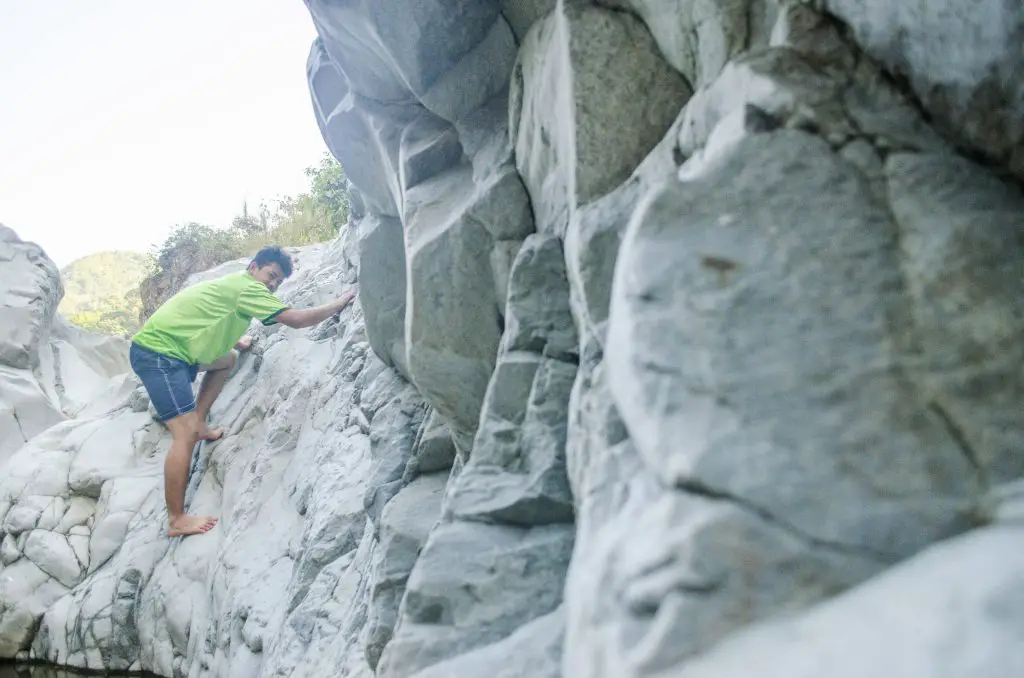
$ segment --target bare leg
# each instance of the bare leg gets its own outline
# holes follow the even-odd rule
[[[172,537],[203,533],[208,531],[217,523],[217,519],[211,516],[192,516],[184,513],[184,500],[193,448],[198,439],[197,429],[198,423],[198,415],[194,411],[167,421],[167,425],[172,435],[172,443],[165,461],[165,499],[168,512],[169,524],[168,535]]]
[[[198,436],[206,440],[217,440],[224,432],[220,428],[210,429],[207,424],[208,415],[214,403],[221,392],[237,360],[237,355],[234,351],[230,351],[210,365],[204,365],[199,368],[205,371],[197,400],[196,412],[198,417]]]

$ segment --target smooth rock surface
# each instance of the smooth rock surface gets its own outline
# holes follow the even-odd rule
[[[0,262],[3,272],[3,286],[0,298],[0,312],[4,316],[3,328],[0,332],[0,364],[17,369],[31,369],[39,364],[39,351],[46,338],[51,320],[63,295],[63,288],[57,268],[36,244],[22,241],[12,229],[0,224]]]
[[[680,672],[670,673],[681,678],[724,678],[754,671],[765,677],[809,678],[825,671],[831,676],[850,678],[869,675],[937,678],[976,676],[1011,678],[1024,672],[1024,653],[1019,642],[1024,629],[1022,614],[1022,533],[1020,524],[991,527],[931,548],[911,560],[800,617],[756,627],[724,643]]]

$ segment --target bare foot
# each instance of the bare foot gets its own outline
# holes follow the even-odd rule
[[[208,441],[215,441],[222,437],[223,433],[223,429],[219,428],[212,429],[205,427],[199,434],[200,439]]]
[[[170,521],[168,532],[169,537],[185,536],[196,534],[201,534],[207,532],[217,524],[218,519],[211,516],[204,516],[182,515]]]

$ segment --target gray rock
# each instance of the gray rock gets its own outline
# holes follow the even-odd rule
[[[447,472],[421,476],[400,491],[387,505],[381,519],[380,542],[374,572],[367,633],[367,659],[371,668],[376,668],[382,652],[392,636],[407,579],[431,530],[439,518],[442,495],[447,481]]]
[[[1024,628],[1022,597],[1024,553],[1020,548],[1022,535],[1020,525],[990,527],[932,547],[873,580],[799,616],[759,625],[725,642],[683,668],[663,675],[684,678],[725,678],[753,673],[770,678],[809,678],[825,672],[838,678],[852,678],[870,675],[916,678],[1012,678],[1024,672],[1024,653],[1019,642]]]
[[[534,24],[523,43],[512,80],[513,84],[510,105],[511,132],[516,141],[516,163],[532,199],[539,232],[563,235],[570,210],[607,192],[623,182],[663,135],[692,92],[682,77],[661,58],[647,28],[630,14],[591,7],[561,6],[556,13]]]
[[[405,215],[409,289],[406,328],[409,373],[414,383],[431,405],[445,417],[458,444],[467,448],[475,431],[480,408],[496,356],[500,335],[499,306],[494,294],[494,275],[489,260],[495,238],[524,237],[532,228],[526,194],[511,167],[492,175],[479,185],[473,183],[471,168],[464,166],[438,176],[412,189],[406,198]]]
[[[364,110],[358,105],[363,101],[353,91],[348,74],[343,73],[328,54],[321,39],[317,39],[312,46],[307,62],[307,71],[315,116],[323,136],[334,156],[343,159],[347,177],[358,190],[357,211],[369,210],[381,216],[399,216],[398,199],[400,192],[398,166],[398,151],[404,123],[411,121],[422,114],[422,107],[394,104],[389,109],[379,105],[376,110]],[[392,115],[374,115],[380,112],[386,112]]]
[[[578,341],[570,309],[569,288],[561,242],[557,237],[535,234],[526,238],[518,252],[510,277],[505,317],[505,330],[502,341],[502,349],[508,351],[528,351],[570,361],[576,360],[578,352]]]
[[[570,305],[581,342],[594,341],[603,346],[616,259],[623,234],[640,200],[678,169],[679,134],[688,106],[680,114],[661,140],[624,183],[605,195],[579,207],[570,220],[563,245],[567,277],[569,282]]]
[[[664,58],[685,76],[695,89],[713,80],[729,60],[745,50],[762,46],[767,42],[773,19],[779,10],[780,0],[731,0],[704,2],[681,3],[670,0],[599,0],[598,4],[632,11],[640,17],[650,30]]]
[[[888,212],[872,201],[862,179],[823,142],[802,132],[783,131],[747,137],[702,177],[665,187],[632,222],[619,255],[608,337],[611,391],[641,455],[667,485],[738,498],[812,538],[894,561],[964,527],[979,482],[958,441],[903,371],[912,339],[906,298],[900,292],[900,256]],[[829,214],[827,221],[807,219],[807,214]]]
[[[408,378],[404,325],[406,306],[406,275],[402,224],[397,218],[370,214],[358,221],[359,239],[359,255],[361,262],[359,293],[359,301],[365,313],[367,337],[372,348],[379,358]]]
[[[394,637],[386,648],[377,671],[379,678],[395,678],[415,675],[417,671],[464,652],[493,643],[508,636],[517,628],[556,609],[561,601],[565,570],[572,547],[572,528],[568,526],[546,526],[527,529],[474,523],[443,523],[432,532],[409,579]]]
[[[499,169],[501,166],[510,164],[512,159],[512,143],[508,133],[508,87],[506,86],[478,107],[460,116],[454,123],[463,152],[472,162],[475,178],[484,177]]]
[[[383,102],[396,102],[415,97],[428,109],[446,120],[453,121],[482,104],[503,88],[515,54],[514,38],[508,24],[501,18],[499,2],[487,0],[468,5],[454,0],[444,0],[427,5],[419,5],[412,11],[400,0],[379,3],[363,0],[345,5],[319,0],[307,4],[327,52],[346,74],[356,92]]]
[[[883,0],[818,0],[818,4],[847,23],[853,35],[867,53],[884,64],[890,71],[906,77],[914,93],[941,127],[961,142],[981,151],[1008,167],[1019,178],[1024,178],[1024,83],[1019,75],[1024,65],[1024,49],[1020,37],[1024,31],[1024,7],[1020,3],[991,1],[968,7],[952,1],[915,0],[910,2],[890,3]]]
[[[651,474],[638,474],[624,483],[624,499],[612,520],[603,524],[599,534],[592,534],[586,560],[575,568],[567,602],[575,609],[568,629],[566,666],[568,675],[640,677],[669,669],[706,650],[733,631],[758,620],[798,611],[870,577],[885,567],[882,562],[857,553],[811,540],[738,501],[697,497],[690,493],[664,489]],[[620,455],[630,454],[628,447],[616,451]]]
[[[480,648],[441,662],[415,674],[412,678],[477,678],[484,675],[493,678],[562,678],[561,655],[564,630],[564,613],[561,607],[555,611],[525,624],[506,638],[494,644]]]
[[[517,255],[522,245],[520,240],[499,240],[494,243],[490,256],[490,261],[494,279],[494,291],[500,314],[504,320],[507,312],[507,293],[512,269]]]
[[[932,411],[938,415],[988,482],[1003,482],[1024,476],[1024,423],[1019,415],[1024,405],[1024,347],[1019,340],[1024,334],[1024,231],[1021,227],[1024,210],[1024,193],[984,173],[980,167],[954,155],[892,154],[885,164],[893,216],[899,228],[903,267],[913,302],[913,317],[921,349],[922,389]]]
[[[455,460],[457,452],[450,433],[447,427],[437,412],[432,410],[421,427],[413,452],[413,456],[407,465],[404,481],[407,485],[415,475],[445,471],[451,468]]]
[[[510,25],[519,43],[524,40],[531,26],[538,20],[544,17],[554,10],[557,4],[557,0],[502,0],[502,11],[503,15]]]
[[[443,171],[460,163],[463,157],[463,151],[458,134],[452,124],[424,110],[420,115],[403,130],[399,151],[399,175],[403,194],[413,187]]]
[[[608,194],[578,209],[570,221],[564,243],[566,270],[570,291],[570,304],[575,326],[586,336],[593,336],[603,343],[603,335],[598,329],[606,324],[610,302],[613,276],[622,236],[639,199],[646,193],[647,186],[637,178],[632,178]],[[662,177],[667,176],[670,171],[664,171]]]
[[[576,365],[527,353],[508,353],[501,358],[488,392],[471,458],[453,488],[450,508],[454,515],[462,519],[493,521],[509,524],[528,526],[572,521],[573,505],[565,469],[565,444],[569,394],[576,375]]]
[[[417,431],[424,418],[424,413],[417,400],[411,401],[397,397],[375,412],[371,421],[369,436],[372,454],[375,461],[373,470],[364,500],[364,505],[367,515],[378,530],[384,506],[400,491],[407,464],[413,454]]]
[[[37,566],[29,558],[21,558],[12,564],[3,568],[0,578],[0,657],[7,659],[12,658],[20,651],[27,650],[30,646],[34,636],[39,617],[62,596],[66,593],[66,588]]]

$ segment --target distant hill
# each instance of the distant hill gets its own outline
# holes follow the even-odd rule
[[[141,253],[126,251],[107,251],[86,256],[71,263],[61,270],[66,295],[57,310],[70,322],[91,331],[122,336],[138,330],[141,307],[139,286],[147,272],[149,257]]]

